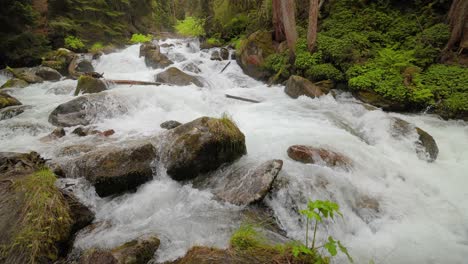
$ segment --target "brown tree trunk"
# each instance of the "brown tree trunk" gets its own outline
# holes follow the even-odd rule
[[[284,28],[284,30],[286,37],[287,45],[293,57],[295,53],[295,46],[298,37],[297,34],[295,18],[295,5],[294,0],[281,0],[281,11]]]
[[[282,42],[286,39],[284,31],[283,20],[282,22],[281,4],[281,0],[272,0],[272,20],[274,31],[274,40],[278,42]]]
[[[307,35],[307,41],[308,49],[311,53],[315,47],[317,36],[318,19],[319,9],[319,0],[310,0],[309,17],[309,21]]]
[[[463,46],[460,42],[468,37],[463,34],[468,34],[467,30],[468,24],[468,0],[453,0],[448,15],[448,19],[451,31],[451,35],[445,48],[446,50],[450,50],[454,48],[458,45]]]

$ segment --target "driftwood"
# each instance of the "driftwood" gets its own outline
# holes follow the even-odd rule
[[[229,61],[220,72],[220,73],[224,72],[224,71],[231,63],[231,61]]]
[[[158,86],[163,84],[165,83],[157,82],[137,81],[133,80],[107,80],[105,81],[109,82],[113,84],[128,85],[158,85]],[[167,84],[165,85],[169,85],[171,84]]]
[[[235,99],[237,100],[249,102],[254,103],[261,103],[261,101],[259,101],[251,99],[235,96],[227,94],[225,94],[226,97],[231,99]]]
[[[76,79],[77,79],[83,74],[76,71],[76,70],[78,58],[78,55],[73,55],[72,59],[68,67],[68,72],[71,78]]]

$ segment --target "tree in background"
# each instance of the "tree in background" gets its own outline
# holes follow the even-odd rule
[[[311,53],[312,52],[315,46],[317,37],[318,21],[319,7],[319,0],[310,0],[309,14],[309,18],[307,36],[307,43],[308,49]]]
[[[459,44],[460,49],[468,48],[468,0],[453,0],[448,15],[449,24],[451,29],[451,34],[449,40],[445,49],[450,50],[454,48]]]
[[[281,8],[281,0],[273,0],[272,3],[272,20],[274,32],[274,40],[278,42],[282,42],[286,39],[282,17]]]
[[[296,28],[295,15],[295,4],[294,0],[282,0],[280,5],[281,9],[282,18],[284,29],[285,34],[288,47],[291,53],[292,57],[294,57],[295,51],[295,47],[297,40],[298,36]]]

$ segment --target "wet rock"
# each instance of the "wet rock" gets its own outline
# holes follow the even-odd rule
[[[87,136],[89,131],[84,128],[84,127],[81,126],[76,128],[72,131],[72,134],[74,134],[80,137],[82,137]]]
[[[80,258],[78,264],[145,264],[149,262],[153,257],[155,253],[159,247],[160,243],[159,238],[152,236],[151,237],[141,238],[126,243],[118,247],[111,250],[90,249],[83,254]]]
[[[212,175],[206,179],[208,188],[212,189],[217,198],[223,201],[238,205],[248,205],[262,200],[269,193],[278,174],[282,168],[283,162],[282,160],[270,160],[254,168],[248,167],[247,166],[241,167],[234,166],[221,172],[225,174],[222,178],[217,175]]]
[[[158,82],[176,85],[179,86],[185,86],[189,85],[193,83],[195,85],[199,87],[203,87],[203,84],[199,78],[200,77],[193,76],[185,73],[177,68],[173,67],[172,67],[160,73],[158,73],[155,77],[155,81]]]
[[[60,73],[56,70],[52,68],[43,66],[39,66],[41,67],[38,67],[35,73],[35,74],[43,79],[43,80],[48,81],[59,81],[62,77]]]
[[[169,130],[177,127],[183,124],[180,123],[180,122],[172,120],[168,121],[166,121],[160,124],[160,126],[161,128]]]
[[[59,49],[47,55],[42,62],[42,66],[50,67],[51,68],[57,70],[60,74],[64,76],[68,76],[68,67],[75,54],[71,51],[67,49],[61,48],[59,48]]]
[[[181,62],[187,60],[187,59],[183,54],[179,53],[174,53],[169,55],[171,60],[175,61],[176,62]]]
[[[126,142],[116,146],[101,147],[76,158],[62,166],[67,177],[72,177],[78,175],[84,176],[95,188],[97,194],[102,197],[118,194],[136,189],[137,187],[153,178],[151,164],[156,158],[156,151],[151,143],[143,141],[136,141],[132,142]]]
[[[91,94],[83,95],[56,107],[51,113],[48,120],[50,123],[56,126],[68,127],[81,125],[84,126],[88,125],[99,117],[103,117],[104,118],[126,113],[127,109],[125,106],[125,102],[121,101],[112,95],[105,93],[97,93]]]
[[[293,98],[297,98],[300,96],[304,95],[312,98],[319,97],[326,94],[330,90],[327,90],[326,86],[319,86],[304,78],[296,75],[294,75],[289,78],[287,82],[284,90],[286,94]]]
[[[61,127],[58,127],[48,135],[40,139],[40,141],[45,142],[47,142],[55,140],[59,138],[61,138],[65,136],[66,134],[65,130]]]
[[[25,81],[29,83],[40,83],[44,81],[41,77],[37,76],[36,74],[38,67],[33,67],[35,68],[7,68],[14,76],[14,77]]]
[[[163,140],[163,144],[161,147],[161,154],[162,160],[167,169],[167,173],[175,180],[187,180],[195,178],[198,174],[213,171],[223,164],[231,162],[239,158],[246,153],[245,136],[237,127],[233,122],[226,118],[220,119],[206,117],[202,117],[168,131]]]
[[[197,74],[201,72],[200,68],[196,65],[193,63],[191,62],[183,66],[183,70],[186,71],[192,72],[196,74]]]
[[[344,167],[348,167],[352,165],[352,160],[342,154],[332,151],[321,148],[316,148],[311,146],[299,145],[294,145],[289,147],[287,151],[289,157],[294,160],[304,163],[323,164],[332,167],[337,167],[335,166]]]
[[[275,52],[272,36],[271,32],[263,31],[257,31],[250,35],[240,48],[237,54],[237,59],[238,63],[245,73],[250,76],[257,79],[266,80],[270,75],[270,73],[264,69],[264,62],[267,57]]]
[[[139,56],[145,58],[145,64],[149,67],[156,68],[164,68],[172,64],[173,64],[173,62],[167,58],[167,56],[161,53],[159,45],[152,43],[145,43],[147,44],[142,44],[140,47],[140,52]]]
[[[381,108],[385,111],[402,111],[406,109],[406,105],[403,103],[387,99],[373,91],[369,91],[361,90],[354,93],[354,96],[365,103]]]
[[[116,132],[112,129],[101,131],[97,130],[92,127],[85,127],[79,126],[72,131],[72,134],[74,134],[80,137],[82,137],[92,135],[98,135],[106,137],[113,135]]]
[[[174,44],[162,43],[160,46],[160,47],[165,48],[174,47],[175,45]]]
[[[71,218],[72,216],[73,222],[72,229],[72,233],[74,233],[89,225],[94,221],[95,217],[94,213],[90,209],[84,205],[72,194],[70,192],[62,191],[63,194],[70,208]]]
[[[222,60],[228,60],[229,58],[229,50],[226,48],[221,48],[219,52],[219,54]]]
[[[70,145],[72,146],[68,146],[64,147],[58,151],[58,156],[76,156],[81,155],[85,153],[90,152],[95,149],[95,147],[90,145]]]
[[[21,114],[22,113],[27,110],[32,108],[31,106],[25,105],[14,105],[16,106],[11,106],[0,109],[0,120],[2,120],[9,119]]]
[[[110,130],[106,130],[98,134],[103,136],[105,137],[108,137],[116,133],[115,132],[113,129],[108,129]]]
[[[29,85],[29,83],[23,80],[17,78],[14,78],[10,79],[0,87],[0,89],[7,88],[23,88]]]
[[[87,93],[98,93],[106,90],[107,89],[107,85],[106,84],[103,80],[91,77],[86,75],[82,75],[78,80],[77,86],[74,93],[75,96],[79,95],[80,92],[84,94]]]
[[[21,102],[20,102],[15,98],[3,92],[0,92],[0,109],[2,109],[8,107],[21,105]]]
[[[221,57],[220,52],[216,50],[217,51],[213,51],[211,55],[210,60],[215,60],[222,61],[223,59]]]
[[[401,136],[409,136],[413,133],[417,133],[418,141],[415,142],[416,146],[416,151],[419,157],[428,161],[428,162],[432,162],[436,160],[438,155],[439,151],[437,144],[433,137],[425,131],[402,119],[393,116],[393,120],[392,127],[393,131],[392,135],[397,138]]]
[[[81,60],[77,65],[75,70],[79,72],[83,72],[85,73],[89,72],[93,72],[95,71],[93,66],[91,62],[87,60]]]
[[[8,178],[10,176],[14,176],[31,173],[40,168],[44,166],[45,160],[36,152],[23,153],[9,152],[0,152],[0,179]]]

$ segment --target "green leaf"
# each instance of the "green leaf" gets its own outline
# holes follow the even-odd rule
[[[336,241],[330,236],[329,235],[328,242],[323,246],[327,249],[331,256],[336,256],[337,252],[336,243]]]
[[[337,241],[339,249],[340,249],[340,251],[346,255],[350,263],[354,263],[354,262],[347,249],[347,248],[342,245],[340,241]]]

